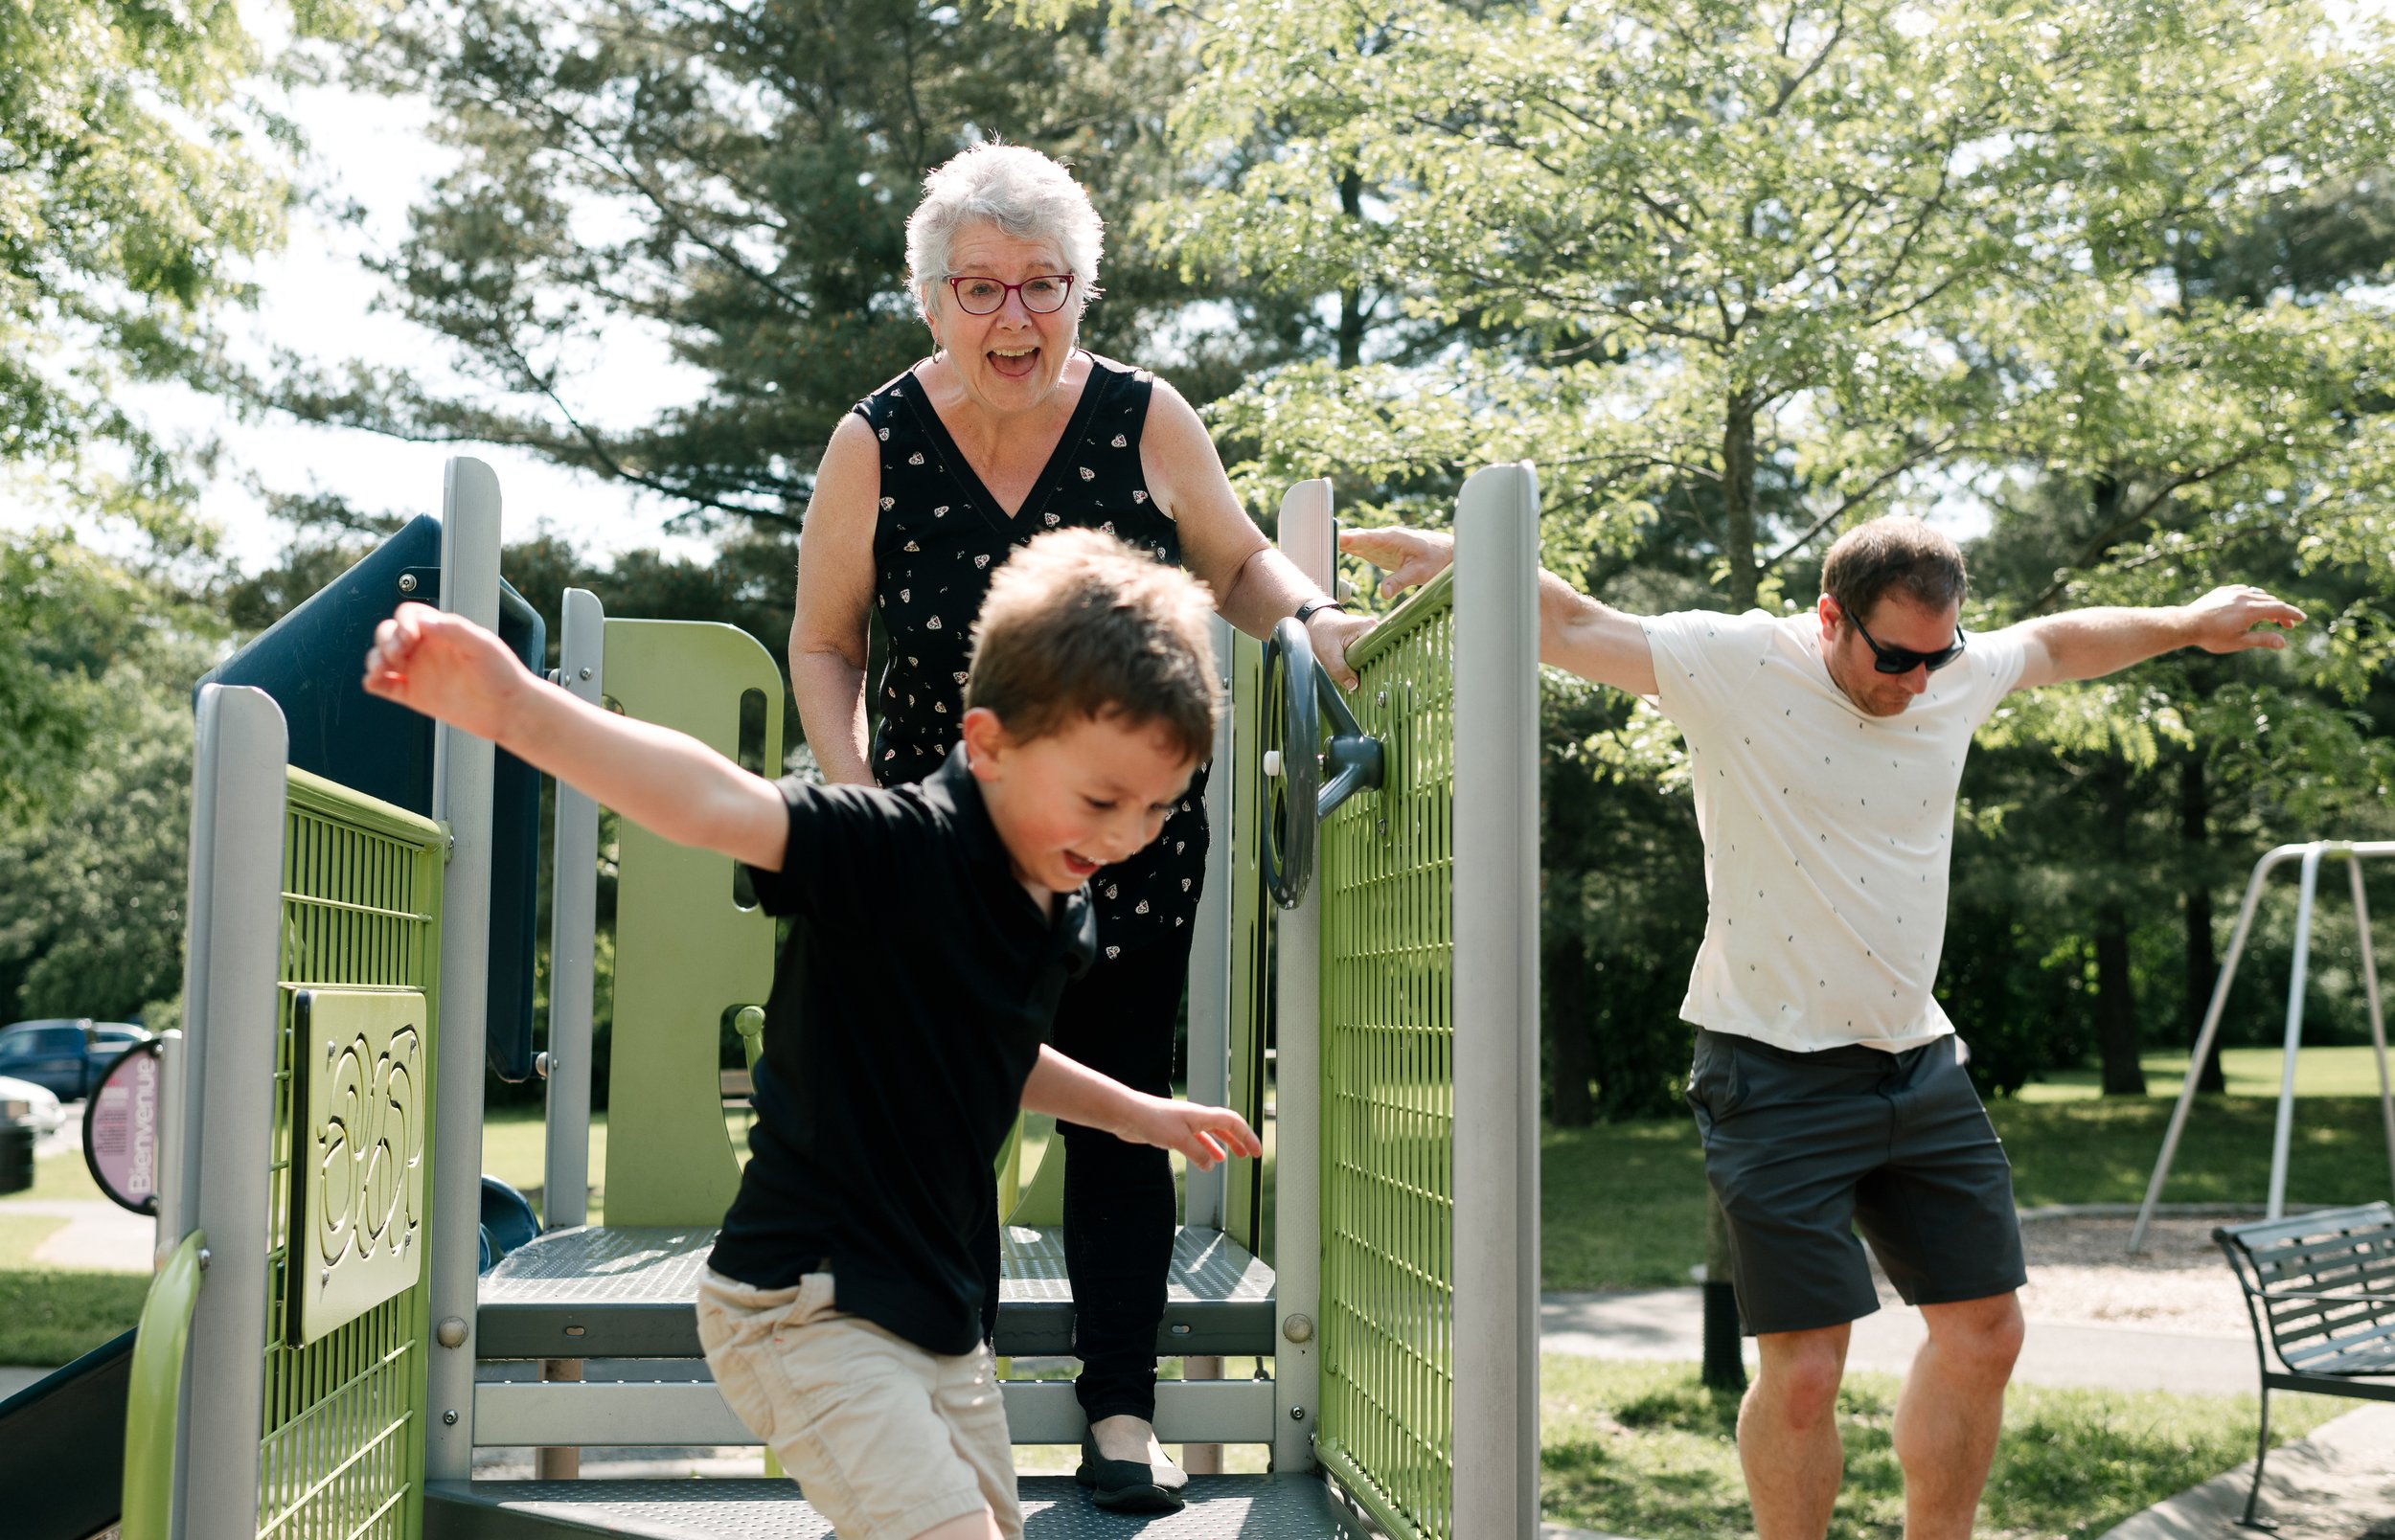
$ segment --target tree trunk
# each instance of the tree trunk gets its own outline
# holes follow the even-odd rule
[[[1755,400],[1746,391],[1732,391],[1725,399],[1722,448],[1722,547],[1726,572],[1726,597],[1731,611],[1743,612],[1759,604],[1759,580],[1755,555],[1754,462]],[[1706,1281],[1703,1291],[1703,1352],[1700,1375],[1703,1385],[1720,1390],[1743,1391],[1746,1384],[1731,1270],[1731,1251],[1727,1219],[1717,1198],[1708,1190],[1706,1229]]]
[[[1585,940],[1575,933],[1553,943],[1544,964],[1546,984],[1551,1074],[1550,1120],[1560,1127],[1586,1127],[1595,1121],[1591,1087],[1595,1067],[1589,1014]]]
[[[2184,1025],[2191,1054],[2201,1032],[2219,972],[2212,895],[2208,883],[2208,787],[2205,763],[2201,752],[2191,755],[2182,766],[2180,781],[2180,831],[2184,851],[2185,991]],[[2218,1037],[2197,1073],[2199,1092],[2221,1093],[2226,1091]]]
[[[1339,367],[1344,370],[1359,367],[1365,327],[1362,292],[1359,285],[1348,284],[1340,289],[1340,313],[1337,337]],[[1342,172],[1339,181],[1341,210],[1350,220],[1360,220],[1360,173],[1351,169]]]
[[[2102,1064],[2102,1091],[2105,1096],[2144,1096],[2146,1089],[2139,1054],[2137,1025],[2131,978],[2127,908],[2117,899],[2107,899],[2099,909],[2095,940],[2097,983],[2097,1033]]]
[[[1726,567],[1726,596],[1732,612],[1743,612],[1757,606],[1759,582],[1755,554],[1756,524],[1754,508],[1755,473],[1754,442],[1756,404],[1750,394],[1733,391],[1726,399],[1722,446],[1723,552]]]

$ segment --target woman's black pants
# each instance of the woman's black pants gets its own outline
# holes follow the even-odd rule
[[[1099,1130],[1060,1121],[1064,1146],[1063,1241],[1076,1312],[1075,1350],[1084,1366],[1077,1384],[1078,1399],[1089,1422],[1122,1414],[1153,1420],[1157,1335],[1166,1305],[1166,1280],[1177,1226],[1177,1198],[1168,1152],[1129,1144]],[[1175,1027],[1188,971],[1192,926],[1180,926],[1163,940],[1097,962],[1062,994],[1052,1041],[1059,1052],[1138,1091],[1170,1097]],[[985,1305],[985,1330],[993,1332],[996,1302],[996,1236],[993,1225],[985,1251],[990,1287]]]

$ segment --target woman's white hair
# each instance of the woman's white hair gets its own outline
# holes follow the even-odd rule
[[[1017,239],[1053,241],[1075,281],[1077,300],[1084,304],[1098,293],[1095,283],[1105,228],[1088,196],[1061,163],[1029,147],[985,144],[967,149],[932,170],[924,180],[924,196],[908,219],[906,252],[912,285],[926,315],[933,307],[936,286],[952,275],[948,255],[958,231],[976,222],[988,223]]]

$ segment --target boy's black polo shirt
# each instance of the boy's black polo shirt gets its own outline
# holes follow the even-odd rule
[[[888,789],[780,781],[790,818],[782,872],[750,872],[762,907],[795,919],[776,968],[756,1087],[750,1160],[709,1262],[715,1272],[759,1287],[787,1287],[830,1261],[837,1305],[938,1354],[964,1354],[980,1343],[984,1280],[973,1243],[994,1202],[993,1162],[1011,1128],[1065,982],[1087,966],[1096,943],[1085,892],[1061,897],[1048,920],[1016,878],[961,748],[923,783]]]

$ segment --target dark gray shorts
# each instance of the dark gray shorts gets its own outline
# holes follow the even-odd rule
[[[1727,1214],[1733,1241],[1736,1291],[1744,1330],[1750,1335],[1830,1327],[1874,1312],[1879,1303],[1857,1227],[1907,1303],[1950,1303],[2009,1293],[2026,1280],[2008,1160],[1958,1056],[1958,1039],[1950,1036],[1897,1053],[1859,1045],[1796,1053],[1750,1038],[1699,1029],[1687,1096],[1702,1138],[1708,1178]]]

